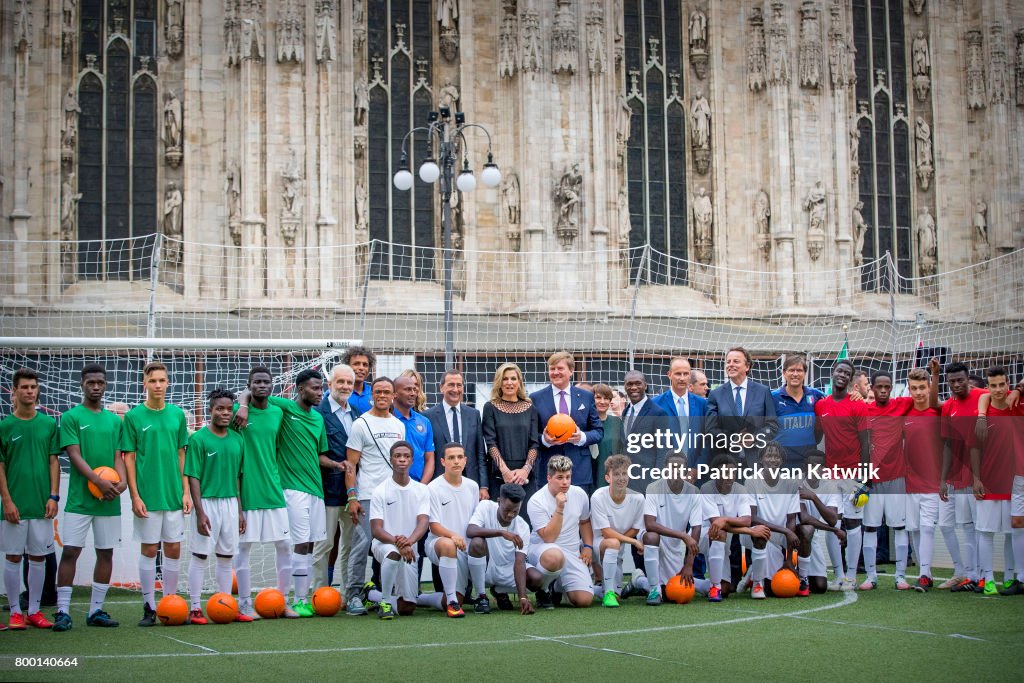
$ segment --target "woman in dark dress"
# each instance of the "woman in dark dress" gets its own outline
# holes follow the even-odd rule
[[[538,453],[539,435],[536,429],[536,411],[526,393],[521,371],[514,363],[500,365],[495,374],[490,401],[483,406],[482,431],[490,462],[490,489],[492,497],[497,498],[500,487],[503,483],[515,483],[523,486],[528,496],[537,490],[537,473],[532,472]]]
[[[593,389],[595,405],[604,428],[604,434],[600,443],[590,447],[594,452],[596,446],[597,456],[592,460],[593,468],[593,480],[595,489],[606,485],[604,464],[608,457],[615,454],[624,454],[623,433],[623,423],[621,419],[610,412],[611,403],[614,397],[614,392],[607,384],[597,384]]]

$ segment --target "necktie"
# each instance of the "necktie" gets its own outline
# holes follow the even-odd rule
[[[627,433],[632,433],[632,429],[635,419],[635,415],[634,406],[631,404],[627,410],[627,416],[626,429]]]
[[[677,399],[677,412],[680,431],[681,434],[686,434],[688,431],[688,411],[687,396],[682,397]]]
[[[458,408],[457,406],[451,408],[452,422],[452,436],[453,442],[461,443],[461,432],[459,423]]]
[[[743,415],[743,404],[741,396],[742,388],[741,386],[735,386],[735,402],[737,415]]]
[[[569,414],[570,412],[566,400],[566,392],[563,390],[559,392],[559,412],[563,414]]]

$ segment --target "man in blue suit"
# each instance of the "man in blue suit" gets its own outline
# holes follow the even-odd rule
[[[350,401],[355,381],[355,373],[349,365],[340,364],[333,367],[329,376],[329,391],[316,408],[323,416],[328,440],[328,454],[320,456],[321,472],[327,518],[327,534],[326,539],[315,543],[313,551],[313,585],[315,589],[332,583],[335,560],[340,556],[343,567],[347,567],[351,533],[354,527],[342,516],[347,497],[345,488],[346,446],[353,422],[360,414],[358,410]]]
[[[744,435],[744,460],[747,465],[753,464],[759,456],[758,441],[763,445],[773,439],[778,431],[778,425],[773,397],[768,387],[749,379],[748,375],[752,365],[750,353],[741,347],[734,347],[727,352],[725,368],[728,381],[711,392],[708,398],[708,417],[707,432],[715,436],[715,442],[720,441],[722,435],[729,439],[729,444],[735,444],[740,435]]]
[[[676,357],[671,360],[667,375],[670,381],[670,388],[652,400],[669,416],[677,419],[673,431],[686,436],[686,451],[689,465],[693,467],[708,463],[708,450],[698,437],[704,430],[707,412],[707,400],[689,391],[692,371],[688,359],[681,357]]]
[[[466,456],[466,464],[462,475],[478,483],[480,489],[480,500],[490,499],[487,462],[487,456],[482,433],[480,412],[464,403],[464,381],[462,373],[458,370],[450,369],[445,372],[439,385],[443,400],[423,413],[431,421],[434,438],[434,454],[443,454],[445,445],[449,443],[459,443],[463,446]],[[444,467],[436,466],[434,472],[433,479],[444,475]]]
[[[549,386],[533,393],[530,397],[538,416],[538,430],[542,433],[538,459],[535,470],[541,477],[546,471],[548,460],[555,455],[566,455],[573,463],[571,484],[581,487],[590,495],[593,491],[590,445],[599,443],[603,436],[603,427],[591,392],[571,386],[575,363],[572,355],[566,351],[559,351],[548,357]],[[567,443],[555,444],[545,430],[548,421],[555,413],[563,413],[571,416],[577,427]]]

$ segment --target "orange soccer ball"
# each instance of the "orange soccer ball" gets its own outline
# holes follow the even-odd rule
[[[101,478],[108,481],[116,482],[120,482],[120,478],[116,471],[113,468],[105,466],[101,466],[94,469],[94,473]],[[103,497],[99,489],[92,482],[88,482],[88,489],[93,496],[98,499],[102,499]]]
[[[229,593],[214,593],[206,604],[206,613],[210,620],[218,624],[224,624],[233,622],[238,613],[238,607],[237,602]]]
[[[269,619],[280,618],[284,614],[286,607],[286,601],[284,595],[278,590],[274,588],[268,588],[261,591],[257,595],[254,602],[254,609],[262,618]]]
[[[576,424],[570,416],[562,413],[555,413],[548,421],[545,430],[549,437],[557,443],[566,443],[576,430]]]
[[[340,611],[342,605],[341,594],[335,589],[328,586],[324,586],[314,591],[311,602],[312,606],[317,615],[324,617],[331,617],[335,615]]]
[[[799,590],[800,581],[797,575],[789,569],[783,568],[778,571],[771,579],[771,587],[772,593],[775,597],[784,598],[790,598],[796,596]]]
[[[695,588],[693,584],[687,585],[683,583],[681,576],[677,574],[670,579],[666,584],[665,589],[665,596],[670,600],[678,604],[684,604],[688,603],[693,599],[695,592]]]
[[[174,594],[164,596],[159,602],[156,609],[156,613],[157,617],[162,624],[166,626],[175,626],[184,624],[188,618],[189,610],[189,606],[186,600],[179,595]]]

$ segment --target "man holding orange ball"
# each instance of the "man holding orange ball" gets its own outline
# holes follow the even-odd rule
[[[592,392],[571,385],[575,366],[573,355],[566,351],[559,351],[548,357],[548,370],[550,386],[537,391],[530,396],[538,415],[538,431],[542,431],[537,471],[546,471],[548,459],[556,455],[564,455],[572,461],[572,485],[581,487],[589,497],[595,486],[592,475],[590,445],[600,443],[603,436],[603,424],[598,414]],[[553,434],[548,430],[548,423],[555,414],[564,414],[570,416],[577,427],[571,435]]]
[[[97,555],[92,584],[92,595],[86,623],[90,626],[115,627],[120,625],[102,609],[112,573],[113,551],[120,543],[121,521],[121,494],[128,488],[124,465],[118,446],[121,435],[122,421],[117,415],[103,408],[103,397],[107,388],[105,368],[92,362],[81,369],[82,403],[62,414],[60,425],[60,446],[67,452],[71,464],[67,498],[62,525],[63,549],[57,575],[57,609],[53,631],[62,632],[71,629],[70,605],[77,562],[91,528]],[[101,467],[114,468],[118,477],[117,481],[106,480],[95,471]],[[91,493],[89,483],[99,494]]]

